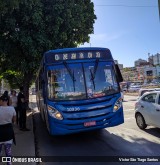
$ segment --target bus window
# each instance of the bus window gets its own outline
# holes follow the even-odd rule
[[[60,65],[53,67],[51,67],[51,70],[48,70],[48,97],[49,99],[62,100],[72,100],[83,99],[86,97],[85,92],[84,80],[83,75],[82,68],[81,64],[70,64],[66,66],[64,65]]]
[[[115,77],[112,67],[105,62],[98,62],[98,64],[97,65],[95,62],[85,63],[83,65],[85,73],[83,73],[82,64],[71,64],[54,66],[51,70],[48,70],[48,97],[49,99],[62,100],[71,100],[84,99],[91,98],[100,97],[113,94],[119,92],[118,84]],[[86,82],[84,82],[84,76],[85,74],[85,78]],[[87,89],[84,89],[86,85]]]
[[[87,90],[87,94],[89,98],[100,97],[100,96],[104,96],[112,94],[119,92],[118,85],[117,81],[116,83],[115,75],[111,66],[106,64],[106,62],[99,62],[95,70],[96,63],[95,65],[94,61],[93,63],[88,63],[84,64],[85,72],[86,82]]]

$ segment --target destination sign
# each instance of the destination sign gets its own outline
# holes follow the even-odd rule
[[[97,58],[101,59],[99,58],[103,59],[101,58],[110,59],[111,61],[112,57],[110,53],[111,52],[103,51],[85,51],[83,52],[75,52],[59,53],[55,53],[49,52],[46,56],[46,61],[47,63],[59,61],[70,60],[80,60],[87,59]]]
[[[74,60],[77,59],[92,58],[100,58],[101,57],[101,53],[99,52],[88,52],[86,53],[80,52],[78,53],[71,53],[57,54],[54,55],[55,59],[54,58],[55,61],[62,60],[66,60],[70,59]]]

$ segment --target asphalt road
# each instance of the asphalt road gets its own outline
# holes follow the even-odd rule
[[[136,159],[141,156],[160,156],[160,129],[152,127],[148,127],[145,131],[140,130],[137,126],[135,121],[134,114],[134,107],[136,100],[136,96],[124,96],[124,100],[123,104],[124,108],[124,117],[125,121],[124,124],[114,127],[108,128],[101,130],[92,132],[63,136],[59,136],[53,137],[49,135],[45,127],[45,125],[42,121],[40,115],[38,111],[35,112],[34,117],[34,124],[36,144],[36,152],[37,156],[43,157],[47,161],[51,161],[40,163],[43,165],[53,164],[56,165],[70,165],[79,164],[88,165],[92,164],[96,165],[103,164],[132,164],[136,165],[141,164],[142,159],[139,159],[139,162],[120,162],[121,158],[127,157],[132,158],[135,156]],[[160,164],[154,162],[145,162],[145,164],[149,165]],[[115,162],[111,163],[110,160],[115,161],[113,160],[119,159],[119,162]],[[34,103],[35,100],[33,98],[33,105]],[[118,157],[112,157],[116,155]]]

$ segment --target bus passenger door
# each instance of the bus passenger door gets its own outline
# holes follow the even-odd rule
[[[47,84],[45,81],[45,77],[43,73],[42,80],[42,102],[43,112],[42,116],[43,114],[43,119],[46,125],[49,132],[50,132],[49,124],[48,120],[48,116],[47,101],[47,88],[46,84]]]
[[[44,107],[45,109],[44,104],[44,97],[43,93],[45,92],[43,92],[44,86],[44,82],[43,78],[42,73],[43,72],[41,68],[40,73],[39,79],[38,82],[39,80],[38,87],[39,91],[38,89],[39,103],[39,108],[41,116],[43,121],[45,120],[44,115]]]

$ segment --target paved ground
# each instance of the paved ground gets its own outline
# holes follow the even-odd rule
[[[33,123],[33,119],[32,114],[33,110],[29,111],[27,111],[27,128],[31,129],[29,130],[31,131],[20,131],[18,126],[16,125],[14,125],[15,136],[16,140],[16,145],[13,144],[12,147],[12,153],[13,157],[20,158],[19,160],[18,159],[14,161],[24,161],[22,160],[24,160],[30,158],[35,157],[35,145],[34,138]],[[22,163],[20,162],[15,163],[15,162],[12,164],[15,165],[21,165]],[[24,164],[34,165],[37,163],[33,163],[32,162],[28,163],[23,163]],[[5,153],[3,149],[2,152],[2,156],[5,156]],[[1,163],[1,159],[0,162],[0,164],[4,164],[5,165],[5,163]],[[30,107],[32,108],[31,105]],[[23,159],[24,157],[25,159]]]
[[[25,157],[23,158],[27,157],[27,158],[35,156],[35,146],[34,137],[32,116],[32,111],[28,111],[27,114],[27,128],[31,129],[29,130],[31,131],[20,131],[18,127],[19,126],[14,126],[16,141],[16,145],[13,144],[12,147],[12,155],[18,157]],[[24,164],[28,164],[33,165],[37,163],[26,163]],[[20,163],[13,163],[13,165],[20,165]]]
[[[42,122],[39,112],[34,114],[34,123],[36,135],[37,147],[37,152],[40,157],[45,158],[41,165],[75,165],[103,165],[110,164],[130,165],[132,164],[137,165],[141,165],[141,162],[134,162],[136,163],[128,162],[116,162],[112,163],[103,161],[98,162],[92,161],[94,157],[97,161],[102,160],[101,156],[109,157],[113,160],[112,156],[116,156],[120,157],[123,156],[127,156],[131,157],[136,156],[139,158],[141,156],[159,156],[160,141],[159,140],[159,129],[150,127],[148,127],[145,131],[141,130],[137,127],[134,115],[135,109],[134,111],[134,106],[138,96],[126,96],[125,94],[123,103],[124,107],[124,118],[125,122],[118,126],[112,127],[97,131],[76,134],[63,136],[50,136],[48,133],[44,122]],[[145,165],[157,165],[160,163],[152,162],[144,162]],[[72,158],[78,159],[76,157],[80,158],[82,155],[80,162],[72,162]],[[90,162],[84,161],[83,156],[86,158],[91,158]],[[63,156],[66,156],[69,160],[65,162]]]

